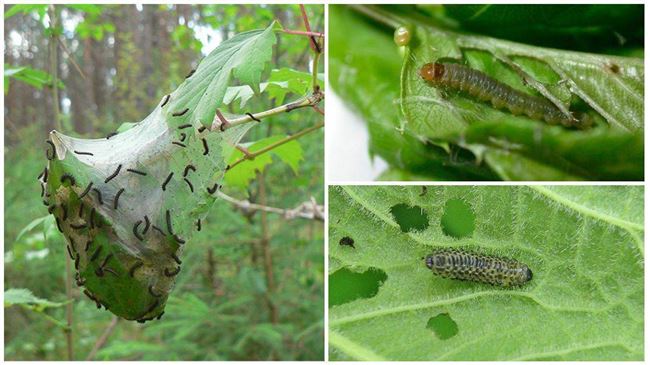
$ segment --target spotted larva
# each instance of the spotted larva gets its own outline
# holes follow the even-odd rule
[[[438,249],[431,254],[426,256],[425,261],[428,268],[432,270],[434,274],[447,278],[472,281],[505,287],[509,287],[520,286],[531,280],[533,276],[532,272],[527,265],[523,264],[511,259],[490,256],[456,249]]]
[[[420,76],[431,85],[461,91],[482,101],[489,102],[497,109],[506,109],[515,115],[526,115],[532,119],[541,120],[551,124],[559,124],[569,127],[581,127],[579,120],[566,115],[554,104],[548,99],[527,94],[494,79],[484,73],[460,64],[435,62],[425,64],[420,70]]]

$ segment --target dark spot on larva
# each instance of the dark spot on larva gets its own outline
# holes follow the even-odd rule
[[[80,151],[74,150],[76,151],[73,151],[75,154],[82,155],[94,156],[94,154],[90,152]]]
[[[615,63],[610,63],[608,66],[608,68],[611,72],[615,74],[619,74],[621,70],[619,65]]]
[[[342,268],[329,275],[329,305],[330,307],[347,303],[359,299],[374,297],[378,292],[381,286],[387,278],[386,274],[383,270],[375,268],[370,268],[361,273],[352,271],[346,268]]]
[[[402,232],[419,231],[425,230],[429,225],[428,216],[420,206],[413,206],[411,207],[402,203],[391,207],[390,211],[398,225],[400,226]]]
[[[339,240],[339,245],[344,246],[349,246],[353,248],[355,248],[354,244],[354,240],[350,237],[346,236]]]
[[[117,132],[113,132],[109,134],[105,137],[107,140],[114,136],[118,134]]]
[[[427,194],[427,186],[422,186],[421,189],[421,193],[418,195],[421,197]]]
[[[475,215],[468,203],[459,199],[451,199],[446,202],[441,220],[441,227],[444,234],[451,237],[458,238],[470,237],[473,233],[475,224]]]
[[[458,333],[458,326],[448,313],[441,313],[429,319],[425,327],[434,332],[435,336],[442,340],[446,340],[454,336]]]

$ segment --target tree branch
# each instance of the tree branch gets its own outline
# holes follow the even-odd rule
[[[232,204],[237,208],[241,210],[246,214],[256,211],[264,211],[269,213],[273,213],[281,215],[287,220],[300,218],[324,221],[324,208],[322,205],[318,205],[312,196],[309,200],[292,209],[285,209],[273,207],[252,203],[247,200],[238,200],[220,191],[216,195]]]
[[[312,36],[321,38],[324,37],[324,34],[319,32],[307,31],[300,31],[294,30],[282,29],[281,32],[289,34],[298,35],[308,36]]]
[[[322,121],[313,126],[300,131],[299,132],[284,138],[257,151],[252,152],[246,149],[242,150],[238,147],[244,155],[233,163],[229,165],[228,170],[230,170],[234,167],[246,160],[252,160],[256,158],[256,157],[293,140],[297,139],[309,133],[319,129],[324,126],[324,122]]]
[[[213,122],[210,128],[211,131],[221,130],[222,131],[235,126],[244,124],[270,117],[279,114],[291,111],[300,108],[307,107],[318,104],[323,98],[323,95],[320,91],[303,97],[293,102],[282,105],[268,110],[231,119],[232,120],[225,120],[218,110],[214,117]]]
[[[102,334],[97,340],[91,351],[86,358],[86,361],[90,361],[93,360],[97,353],[106,343],[108,339],[113,332],[118,322],[119,318],[120,317],[114,316],[112,320]]]

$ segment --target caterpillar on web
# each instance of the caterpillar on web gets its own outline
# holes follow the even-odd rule
[[[457,249],[446,248],[444,249],[436,249],[433,253],[426,256],[425,261],[426,266],[433,271],[434,274],[446,278],[471,281],[490,284],[495,286],[508,287],[520,286],[531,280],[533,276],[532,272],[528,266],[511,259],[491,256],[481,254]]]
[[[460,64],[436,62],[425,64],[420,70],[420,77],[428,83],[434,86],[463,92],[483,102],[489,102],[497,109],[506,109],[514,115],[525,115],[532,119],[544,121],[549,124],[560,124],[567,127],[585,127],[584,123],[572,116],[566,115],[554,104],[549,100],[545,98],[531,95],[515,89],[493,78],[482,72]]]

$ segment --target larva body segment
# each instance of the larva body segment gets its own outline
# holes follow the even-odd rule
[[[428,268],[432,270],[434,274],[446,278],[471,281],[489,284],[504,287],[513,287],[522,285],[531,280],[533,276],[532,272],[526,265],[510,259],[491,256],[455,249],[438,249],[431,254],[426,256],[425,261]]]
[[[425,64],[420,70],[420,76],[431,85],[463,92],[483,102],[490,102],[496,109],[506,109],[514,115],[526,115],[532,119],[541,120],[551,124],[560,124],[567,127],[576,126],[580,122],[563,113],[548,99],[527,94],[511,87],[477,70],[459,64],[449,63],[436,63]]]

